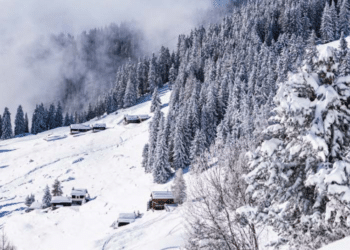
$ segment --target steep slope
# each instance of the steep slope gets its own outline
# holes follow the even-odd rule
[[[149,120],[141,124],[130,124],[126,126],[121,122],[124,114],[149,114],[150,102],[145,102],[130,108],[101,118],[98,122],[106,123],[108,129],[97,133],[88,132],[73,136],[69,134],[69,127],[59,128],[35,135],[0,142],[0,169],[1,173],[0,186],[0,223],[3,224],[10,240],[21,250],[30,249],[125,249],[161,249],[179,246],[182,242],[181,209],[172,213],[160,212],[146,212],[146,203],[152,190],[170,190],[171,181],[164,185],[158,185],[153,183],[152,175],[145,175],[141,165],[141,158],[143,146],[148,141],[148,128]],[[64,195],[69,195],[72,188],[87,188],[93,200],[80,207],[67,207],[45,213],[38,211],[27,213],[23,211],[25,207],[23,202],[26,196],[32,192],[35,196],[36,200],[41,201],[45,185],[51,186],[57,177],[62,183]],[[111,224],[117,219],[120,212],[131,212],[138,211],[145,214],[133,224],[124,228],[112,229]],[[169,102],[170,92],[166,91],[161,97],[163,105]],[[167,113],[167,106],[164,105],[163,112]],[[96,122],[95,118],[86,124]]]

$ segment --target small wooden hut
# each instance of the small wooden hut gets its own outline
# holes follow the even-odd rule
[[[90,126],[79,124],[73,124],[71,125],[70,126],[70,133],[73,134],[79,133],[82,132],[86,132],[90,130],[91,130]]]
[[[51,206],[54,208],[69,206],[73,205],[72,204],[72,200],[68,197],[60,196],[53,196],[51,202]]]
[[[148,115],[125,115],[124,118],[124,124],[135,123],[140,123],[150,118],[150,116]]]
[[[172,192],[170,191],[153,191],[151,194],[151,198],[148,203],[147,210],[151,209],[156,210],[161,210],[165,209],[164,205],[167,204],[174,204],[174,197]]]
[[[134,222],[136,218],[136,217],[135,213],[120,213],[119,216],[118,221],[117,219],[118,227],[122,226],[127,225]]]
[[[88,193],[87,189],[75,189],[73,188],[71,192],[72,201],[72,205],[81,205],[87,202],[90,198],[89,194]]]
[[[106,128],[106,124],[104,123],[96,123],[92,125],[91,128],[93,132],[105,130]]]

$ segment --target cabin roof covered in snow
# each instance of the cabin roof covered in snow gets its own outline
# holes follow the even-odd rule
[[[72,129],[81,130],[89,130],[90,128],[89,126],[81,124],[74,124],[70,125],[71,130]]]
[[[132,121],[130,120],[143,120],[148,119],[151,117],[148,115],[126,115],[125,114],[124,119]]]
[[[78,196],[82,195],[84,196],[88,193],[87,189],[74,189],[71,191],[71,195],[80,195]]]
[[[143,119],[148,119],[151,117],[148,115],[138,115],[140,119],[145,120]]]
[[[119,214],[118,223],[122,222],[123,223],[131,223],[135,221],[136,217],[134,213],[121,213]]]
[[[153,199],[174,199],[173,193],[170,191],[153,191],[152,194]]]
[[[135,115],[126,115],[123,117],[127,120],[139,120],[139,117]]]
[[[104,123],[96,123],[91,126],[94,128],[106,128],[106,124]]]
[[[51,200],[51,203],[71,203],[71,199],[69,197],[61,196],[53,196]]]

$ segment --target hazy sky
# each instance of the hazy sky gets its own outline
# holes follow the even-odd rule
[[[84,30],[106,26],[113,22],[118,24],[123,21],[136,21],[142,28],[150,44],[150,50],[158,49],[162,45],[168,46],[173,49],[177,41],[178,34],[187,32],[196,25],[196,19],[212,6],[213,0],[58,0],[0,0],[0,88],[0,114],[2,114],[5,106],[9,106],[13,122],[18,104],[22,104],[24,111],[31,115],[35,104],[41,101],[45,102],[54,99],[57,88],[55,80],[59,78],[58,66],[60,62],[60,55],[52,55],[49,61],[34,62],[27,60],[35,51],[34,41],[46,42],[46,37],[51,34],[70,33],[76,36]]]

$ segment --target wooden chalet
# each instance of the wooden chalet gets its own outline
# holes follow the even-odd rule
[[[93,132],[105,130],[106,128],[106,124],[104,123],[96,123],[92,125],[91,124],[91,128]]]
[[[151,198],[148,203],[147,210],[151,209],[154,210],[161,210],[165,209],[164,205],[167,204],[174,204],[174,197],[172,192],[170,191],[153,191],[151,194]]]
[[[74,124],[70,125],[70,133],[73,134],[79,133],[82,132],[86,132],[91,130],[90,126],[79,124]]]
[[[71,192],[71,195],[72,205],[81,205],[89,201],[90,197],[88,193],[87,189],[75,189],[73,188]]]
[[[134,222],[136,218],[136,214],[134,213],[120,213],[117,222],[118,227],[127,225]]]
[[[150,118],[150,116],[148,115],[125,115],[124,118],[124,124],[135,123],[140,123]]]
[[[69,197],[61,196],[53,196],[51,202],[51,204],[52,208],[56,208],[61,207],[70,206],[72,205],[72,201]]]

